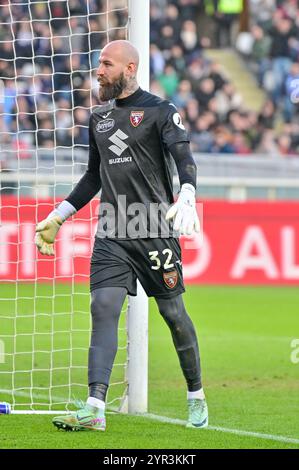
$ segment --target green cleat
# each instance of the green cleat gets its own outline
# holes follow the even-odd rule
[[[207,404],[205,399],[188,399],[188,408],[189,414],[188,421],[186,427],[191,428],[206,428],[208,425],[208,409]]]
[[[87,430],[100,431],[105,431],[106,427],[106,420],[104,414],[100,416],[95,410],[95,408],[90,406],[86,404],[83,408],[80,409],[76,412],[64,415],[58,416],[53,418],[52,422],[58,429],[62,429],[66,431],[83,431]]]

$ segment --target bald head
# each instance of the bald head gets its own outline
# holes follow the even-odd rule
[[[117,40],[109,43],[104,47],[100,55],[99,66],[97,72],[97,77],[100,84],[100,98],[102,101],[106,101],[116,98],[123,98],[133,93],[138,87],[136,78],[139,61],[139,55],[137,50],[129,41],[123,40]]]
[[[137,70],[139,63],[139,54],[137,50],[129,41],[125,40],[116,40],[107,44],[102,50],[101,57],[106,55],[119,62],[125,65],[134,64]]]

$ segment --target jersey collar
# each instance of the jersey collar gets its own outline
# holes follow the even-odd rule
[[[128,96],[124,98],[120,99],[115,99],[115,102],[118,107],[127,106],[128,106],[135,103],[136,99],[137,99],[142,95],[143,91],[140,87],[135,91],[135,92]]]

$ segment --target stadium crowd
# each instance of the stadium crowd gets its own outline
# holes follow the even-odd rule
[[[208,0],[197,1],[191,0],[172,0],[161,5],[161,1],[152,2],[151,15],[151,72],[152,88],[154,92],[168,98],[176,104],[184,118],[191,136],[193,150],[208,153],[232,153],[244,155],[255,153],[287,156],[298,154],[299,148],[298,132],[299,128],[297,107],[290,99],[294,79],[299,79],[299,0],[248,0],[250,14],[249,21],[249,30],[246,35],[247,47],[243,65],[255,74],[257,83],[265,92],[266,99],[258,113],[245,108],[242,98],[233,83],[228,80],[219,64],[207,59],[204,49],[211,46],[235,47],[237,43],[236,27],[239,23],[243,2],[238,0],[231,2]],[[202,35],[199,26],[201,17],[210,22],[210,30],[214,32],[214,37],[210,35]],[[232,3],[236,8],[235,13],[231,12]],[[225,4],[230,11],[226,13],[224,9]]]
[[[219,64],[208,59],[204,51],[214,43],[222,47],[235,47],[235,38],[231,32],[239,23],[240,11],[230,12],[221,11],[226,2],[222,0],[151,0],[151,31],[150,62],[152,92],[171,100],[179,109],[190,134],[193,151],[222,154],[230,153],[245,155],[254,153],[286,155],[298,154],[299,148],[299,128],[297,107],[289,98],[292,92],[293,79],[299,79],[299,5],[297,0],[249,0],[250,12],[250,30],[247,35],[248,46],[244,63],[256,76],[257,84],[267,92],[267,98],[259,112],[245,109],[242,97],[223,72]],[[98,103],[95,75],[100,50],[107,41],[109,28],[109,40],[126,37],[127,15],[127,0],[109,0],[110,12],[106,12],[107,0],[43,2],[29,3],[15,1],[12,5],[6,0],[0,4],[0,97],[2,84],[4,98],[2,106],[0,99],[1,145],[18,145],[22,157],[26,158],[26,149],[36,146],[52,149],[57,146],[68,147],[88,147],[88,119],[91,107]],[[199,24],[203,17],[214,23],[217,34],[212,37],[201,34]]]
[[[18,146],[21,157],[26,158],[26,149],[36,146],[50,149],[56,147],[88,147],[88,124],[91,107],[98,103],[98,85],[95,75],[95,71],[98,65],[99,51],[107,42],[109,28],[109,39],[125,38],[127,22],[127,0],[110,0],[109,6],[112,11],[107,12],[106,7],[107,2],[100,0],[90,0],[86,2],[75,0],[71,2],[59,1],[33,3],[16,1],[11,5],[5,0],[0,6],[0,79],[4,85],[1,141],[3,148],[7,145]]]

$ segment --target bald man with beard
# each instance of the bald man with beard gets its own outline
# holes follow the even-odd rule
[[[126,295],[136,295],[137,278],[149,297],[155,297],[160,313],[169,327],[187,387],[188,427],[199,429],[208,426],[208,410],[202,385],[199,350],[195,328],[185,309],[182,295],[185,291],[183,279],[179,235],[188,235],[200,229],[195,205],[196,177],[196,166],[190,151],[189,140],[180,116],[173,104],[141,89],[136,79],[139,61],[138,51],[129,41],[119,40],[108,43],[102,50],[97,71],[100,105],[93,110],[89,123],[89,157],[87,170],[69,196],[36,227],[36,245],[42,254],[53,256],[55,237],[63,222],[82,208],[102,189],[98,224],[91,261],[90,278],[92,326],[88,363],[89,395],[85,404],[75,413],[54,417],[53,424],[58,428],[69,430],[106,430],[105,409],[106,396],[117,348],[117,333],[119,317]],[[180,183],[180,191],[176,203],[173,196],[173,161],[177,167]]]

